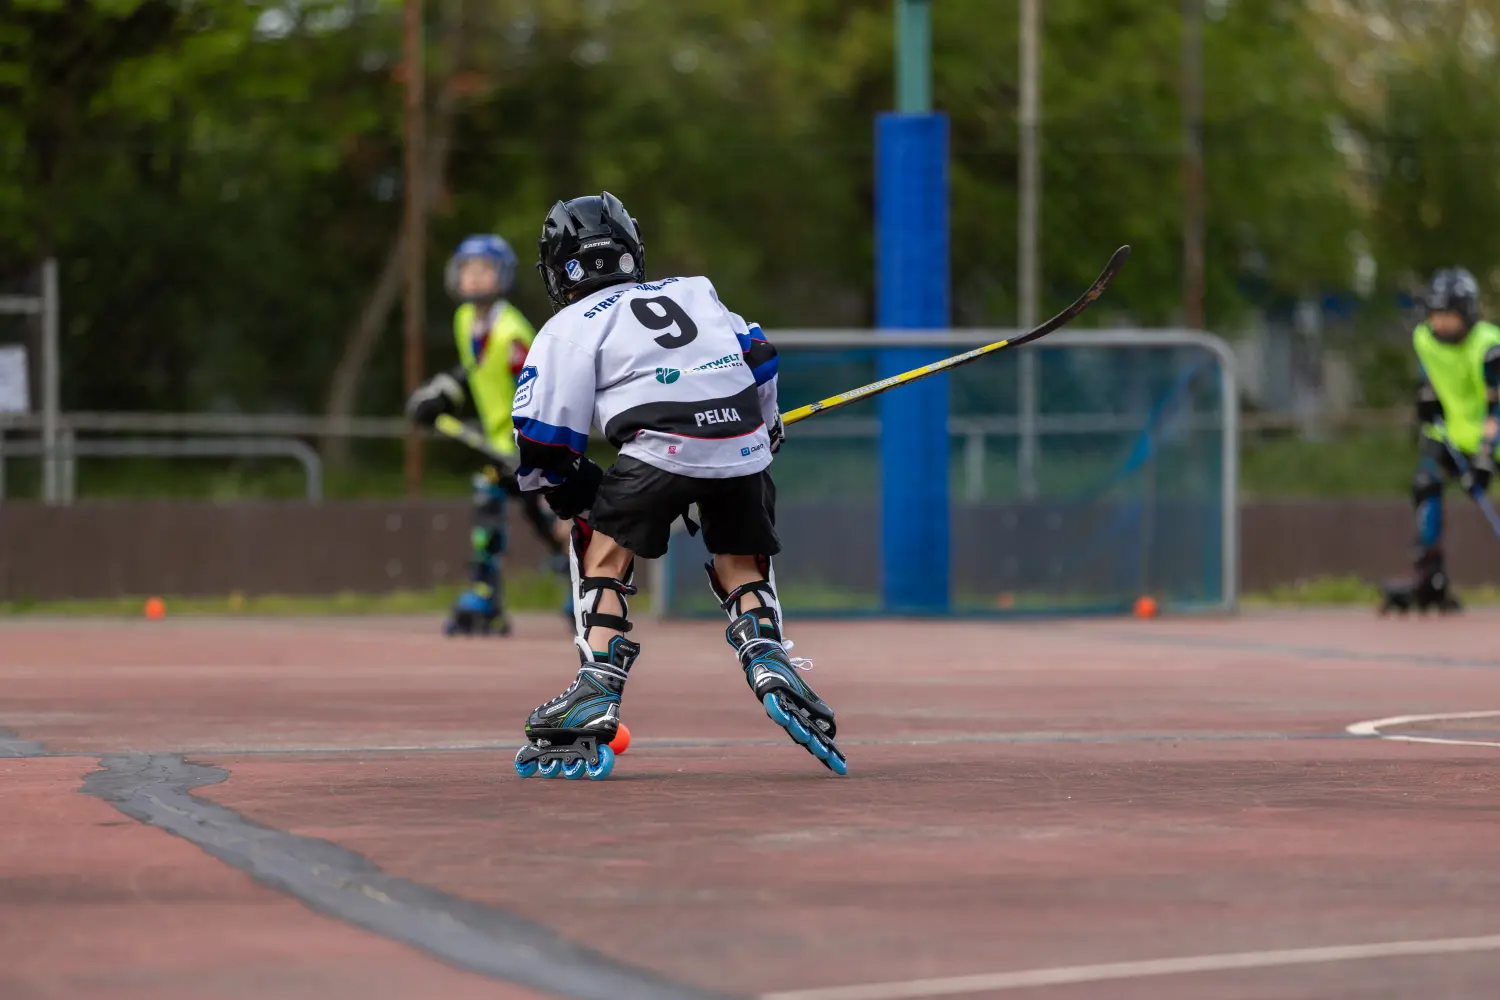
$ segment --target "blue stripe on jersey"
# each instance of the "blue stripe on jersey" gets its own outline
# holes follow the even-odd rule
[[[578,455],[586,452],[588,441],[588,435],[568,428],[548,424],[534,418],[522,416],[516,416],[513,421],[518,436],[539,444],[557,447],[564,447]]]
[[[735,333],[743,352],[748,352],[754,343],[759,342],[764,343],[768,341],[758,324],[748,324],[748,334]]]
[[[752,374],[757,386],[763,385],[778,375],[778,360],[777,356],[772,356],[769,360],[752,369]]]

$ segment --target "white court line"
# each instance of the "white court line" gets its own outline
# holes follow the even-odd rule
[[[790,991],[763,994],[759,1000],[912,1000],[918,998],[1201,973],[1257,969],[1402,957],[1459,954],[1500,950],[1500,935],[1479,937],[1400,941],[1369,944],[1192,956],[1176,958],[1023,970],[1010,972]]]
[[[1375,737],[1392,741],[1462,746],[1500,747],[1500,741],[1471,740],[1432,736],[1421,736],[1401,734],[1390,734],[1380,731],[1385,728],[1434,721],[1454,721],[1500,717],[1500,710],[1479,711],[1406,715],[1353,723],[1346,727],[1346,732],[1354,736]]]

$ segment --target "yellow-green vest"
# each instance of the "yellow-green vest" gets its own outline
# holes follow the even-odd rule
[[[1442,406],[1448,441],[1461,451],[1471,455],[1476,454],[1481,446],[1483,427],[1489,408],[1487,388],[1484,381],[1484,359],[1489,350],[1500,345],[1500,327],[1485,321],[1476,323],[1462,341],[1448,344],[1437,337],[1425,322],[1414,330],[1413,344],[1426,375]],[[1428,435],[1437,437],[1437,430],[1429,427]]]
[[[506,454],[513,454],[516,450],[511,412],[516,387],[515,376],[511,371],[513,346],[517,341],[528,351],[536,332],[517,308],[503,300],[492,307],[497,312],[481,357],[476,359],[472,335],[478,312],[474,304],[463,304],[454,315],[454,333],[459,356],[467,377],[468,391],[478,413],[485,435],[492,447]]]

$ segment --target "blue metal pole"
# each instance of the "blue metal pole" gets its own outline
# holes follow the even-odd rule
[[[877,324],[882,329],[945,329],[949,323],[948,130],[947,116],[931,112],[930,0],[896,0],[898,112],[878,115],[876,131]],[[950,609],[948,379],[941,375],[881,396],[881,592],[885,610],[935,614]],[[882,351],[879,363],[881,376],[895,374],[938,357],[941,351]]]

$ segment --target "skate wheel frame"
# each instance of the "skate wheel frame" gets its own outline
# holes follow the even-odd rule
[[[831,770],[842,776],[848,773],[847,760],[832,742],[814,734],[809,726],[796,714],[786,706],[778,692],[772,691],[763,696],[762,703],[769,718],[784,729],[795,742],[801,745]]]
[[[518,751],[515,763],[516,772],[522,778],[537,776],[544,778],[562,778],[566,780],[578,780],[586,777],[590,780],[601,780],[610,776],[617,756],[607,744],[595,744],[593,758],[586,755],[587,746],[554,747],[542,748],[527,745]]]

